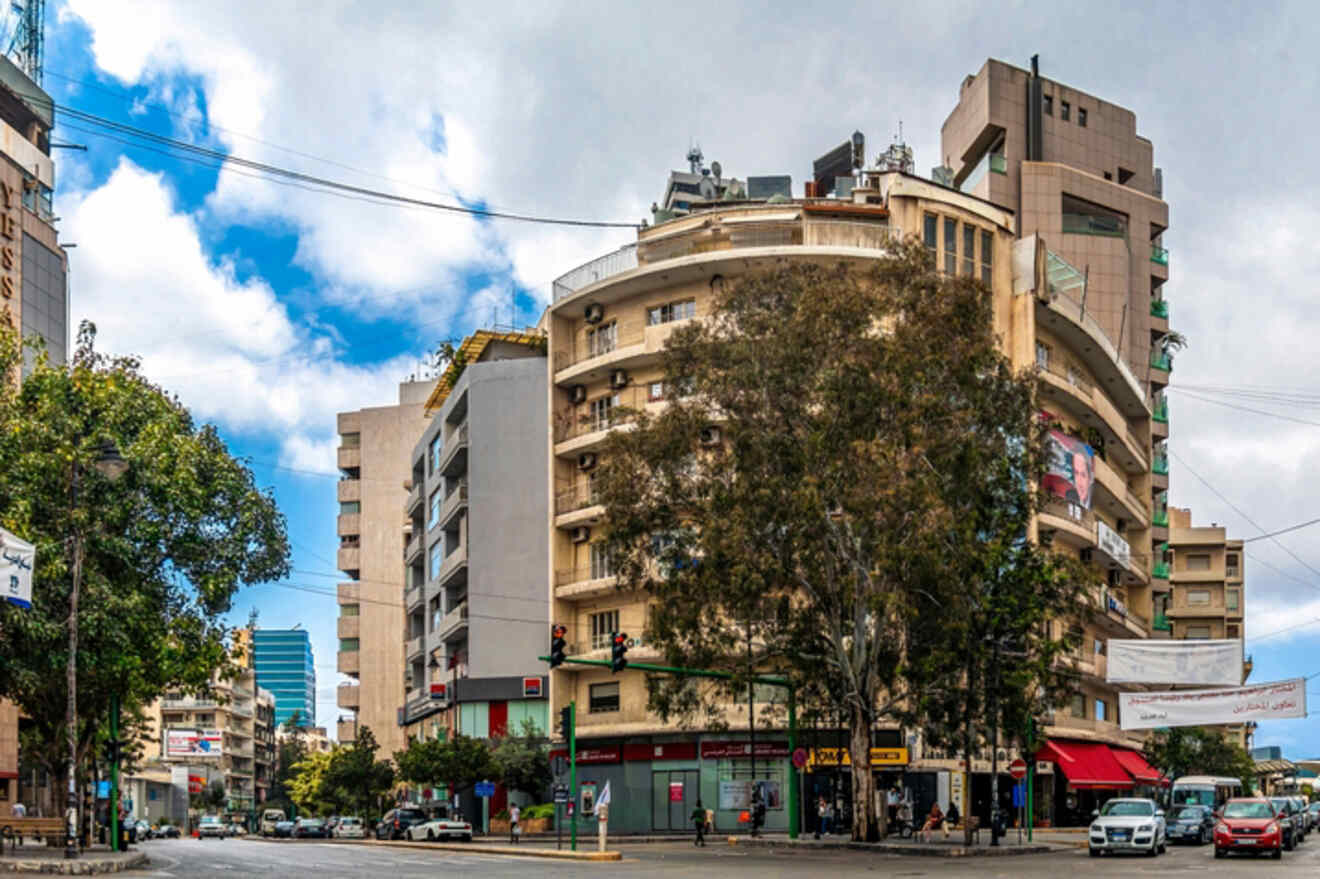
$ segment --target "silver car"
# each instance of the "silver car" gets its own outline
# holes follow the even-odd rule
[[[1124,852],[1139,852],[1152,856],[1164,853],[1167,843],[1164,813],[1153,800],[1141,798],[1118,798],[1107,801],[1101,809],[1093,813],[1093,821],[1088,832],[1089,853],[1093,858],[1105,853]]]

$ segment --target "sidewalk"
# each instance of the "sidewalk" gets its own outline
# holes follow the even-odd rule
[[[1044,854],[1072,849],[1076,843],[1043,840],[1038,833],[1034,842],[1018,844],[1015,830],[1008,836],[1002,837],[999,846],[990,846],[988,834],[983,833],[980,844],[964,845],[962,836],[951,834],[948,840],[938,837],[928,842],[897,838],[872,843],[852,841],[846,837],[828,837],[817,840],[811,835],[804,835],[792,841],[785,835],[766,835],[754,839],[746,836],[727,837],[728,845],[799,849],[805,851],[818,850],[845,849],[911,856],[956,857],[987,857]],[[718,843],[724,837],[714,836],[711,841]]]
[[[10,855],[8,844],[4,849],[4,854],[0,856],[0,873],[32,873],[72,875],[85,875],[111,873],[142,868],[148,865],[147,853],[139,851],[113,853],[106,847],[97,846],[84,850],[78,859],[65,860],[63,848],[34,844],[18,846],[17,854]]]

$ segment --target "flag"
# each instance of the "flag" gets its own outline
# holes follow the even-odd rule
[[[596,802],[597,806],[610,804],[611,794],[610,782],[607,780],[604,788]]]
[[[0,529],[0,597],[22,608],[31,608],[32,577],[35,561],[35,547],[3,529]]]

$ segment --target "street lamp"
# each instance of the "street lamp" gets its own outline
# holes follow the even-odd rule
[[[84,534],[75,527],[72,537],[73,553],[69,632],[69,652],[67,670],[67,700],[66,719],[69,751],[67,825],[65,859],[77,859],[78,810],[76,782],[77,760],[77,677],[78,607],[84,552]],[[99,445],[93,466],[100,475],[111,482],[115,482],[127,472],[129,465],[112,441],[104,440]],[[71,492],[71,511],[77,508],[80,471],[76,451],[72,467]]]

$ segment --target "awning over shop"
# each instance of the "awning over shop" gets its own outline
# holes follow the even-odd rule
[[[1169,780],[1163,777],[1160,772],[1151,766],[1139,752],[1121,748],[1112,748],[1112,752],[1122,767],[1140,784],[1168,786]]]
[[[1104,744],[1092,743],[1050,741],[1035,754],[1035,759],[1055,762],[1072,787],[1080,789],[1109,789],[1126,790],[1134,787],[1133,779],[1120,763],[1113,750]]]

